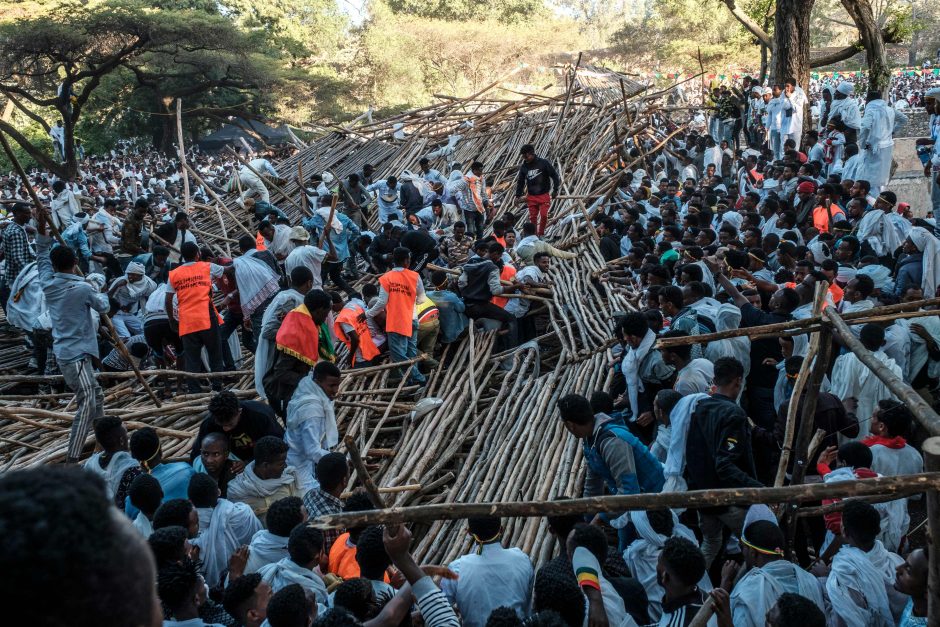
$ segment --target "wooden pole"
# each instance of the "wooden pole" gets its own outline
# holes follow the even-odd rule
[[[334,218],[338,200],[338,194],[333,196],[328,219],[326,221],[317,246],[322,249],[332,225],[332,221]]]
[[[752,337],[758,335],[779,335],[783,332],[817,326],[824,322],[823,317],[812,317],[804,319],[752,327],[748,327],[713,333],[684,337],[659,339],[655,348],[666,348],[673,346],[691,344],[703,344],[716,340],[745,336]],[[924,307],[940,305],[940,298],[932,298],[925,300],[880,307],[867,310],[845,314],[842,318],[846,323],[855,324],[864,324],[869,318],[920,309]]]
[[[301,206],[291,199],[289,195],[279,186],[275,183],[263,177],[263,175],[256,170],[240,155],[230,147],[225,148],[234,155],[236,159],[264,182],[269,185],[283,196],[285,200],[298,209],[303,210]]]
[[[63,375],[0,375],[0,384],[15,383],[47,383],[64,382]],[[244,376],[253,374],[254,370],[239,370],[233,371],[206,373],[199,373],[199,378],[220,378]],[[185,371],[160,369],[144,371],[146,376],[163,377],[191,376],[195,373]],[[129,372],[98,372],[93,375],[100,380],[115,380],[136,378],[134,374]]]
[[[933,547],[929,553],[928,590],[928,627],[940,627],[940,551],[936,550],[940,539],[940,493],[935,489],[927,491],[928,543]],[[924,441],[921,449],[924,457],[926,470],[933,471],[940,469],[940,437],[931,437]]]
[[[187,164],[185,168],[207,191],[224,211],[231,217],[238,227],[244,231],[248,235],[254,237],[250,230],[233,214],[213,190],[206,184],[198,173],[191,167]],[[223,230],[223,234],[227,236],[227,229],[225,223],[222,221],[221,214],[219,214],[219,219]],[[236,179],[237,181],[237,172]]]
[[[61,245],[67,246],[58,229],[52,221],[47,211],[39,199],[19,161],[12,150],[4,134],[0,132],[0,143],[17,172],[22,179],[34,204],[37,214],[37,220],[48,225],[50,230]],[[123,342],[118,335],[107,313],[100,313],[100,319],[108,329],[118,351],[131,366],[136,377],[157,407],[161,407],[161,403],[143,377]]]
[[[865,365],[911,410],[917,420],[928,432],[932,436],[940,436],[940,418],[930,405],[909,385],[891,371],[868,350],[861,343],[852,333],[841,316],[829,307],[822,316],[832,323],[834,332],[839,338],[858,358]]]
[[[729,505],[771,504],[793,501],[801,502],[861,496],[909,495],[940,488],[940,471],[913,475],[882,477],[848,482],[820,483],[772,488],[738,488],[580,498],[560,501],[534,501],[467,503],[447,503],[409,507],[394,507],[379,511],[331,514],[319,517],[314,524],[322,528],[347,527],[463,519],[476,516],[529,517],[607,512],[680,508],[692,509]]]
[[[350,458],[363,485],[372,503],[376,508],[381,509],[385,508],[385,503],[378,489],[366,467],[359,450],[353,437],[346,435],[344,438],[344,443],[349,453]]]
[[[176,98],[176,118],[178,145],[178,155],[180,160],[183,177],[184,191],[184,210],[188,210],[191,202],[189,176],[186,169],[186,162],[184,140],[181,117],[181,98]]]

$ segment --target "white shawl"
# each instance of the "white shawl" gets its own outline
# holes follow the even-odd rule
[[[275,341],[260,336],[255,356],[254,377],[255,390],[262,401],[267,399],[263,384],[263,378],[273,365],[275,354]],[[262,329],[272,322],[277,311],[284,303],[289,301],[293,302],[295,307],[303,303],[303,295],[293,289],[288,289],[277,294],[265,311],[262,317]]]
[[[84,464],[84,469],[93,473],[101,477],[106,483],[109,499],[114,499],[124,473],[129,469],[139,466],[138,461],[125,451],[118,451],[111,458],[105,468],[102,468],[99,461],[104,453],[98,452],[92,455]]]
[[[266,565],[274,563],[289,556],[287,548],[289,538],[278,536],[265,529],[255,533],[249,544],[249,556],[244,573],[249,574],[257,572]]]
[[[908,236],[917,248],[923,255],[923,268],[922,285],[924,298],[933,298],[940,283],[940,263],[938,259],[940,255],[940,241],[926,229],[922,227],[913,227]]]
[[[644,390],[639,371],[640,365],[652,348],[656,340],[656,335],[653,331],[648,329],[638,348],[628,347],[622,360],[621,369],[626,381],[629,402],[632,414],[631,420],[635,421],[639,415],[639,409],[638,394]]]
[[[640,537],[633,541],[623,553],[623,558],[633,577],[644,586],[649,602],[650,619],[655,622],[659,620],[662,614],[662,599],[665,592],[658,582],[656,570],[658,559],[667,538],[652,529],[646,511],[630,511],[621,518],[629,517]],[[681,536],[698,545],[698,541],[691,530],[679,522],[677,515],[673,511],[673,536]],[[709,592],[712,588],[707,572],[697,586],[704,592]],[[616,523],[618,519],[610,524]]]
[[[273,479],[260,479],[255,472],[255,462],[251,461],[245,468],[243,472],[229,482],[227,492],[228,498],[233,501],[241,501],[248,499],[266,498],[273,495],[283,487],[297,482],[296,470],[290,464],[285,468],[281,476]]]
[[[238,547],[248,544],[257,533],[262,530],[262,525],[249,506],[243,503],[234,503],[221,497],[214,508],[197,508],[200,522],[200,535],[192,542],[199,547],[205,578],[211,587],[217,585],[222,574],[228,566],[228,560]]]
[[[343,226],[336,214],[336,212],[334,212],[332,220],[330,223],[332,230],[338,235],[343,232]],[[329,207],[322,207],[317,210],[316,214],[322,218],[325,225],[330,216],[331,208]]]
[[[892,627],[894,623],[890,610],[882,573],[874,566],[866,553],[855,547],[844,545],[833,558],[831,571],[826,581],[826,590],[832,605],[833,610],[848,626]],[[858,606],[859,601],[866,603],[867,607]]]
[[[686,395],[677,403],[670,413],[671,438],[667,455],[663,470],[666,480],[662,492],[681,491],[687,491],[687,486],[683,476],[685,465],[685,457],[688,432],[691,421],[691,417],[700,401],[709,397],[703,393]]]
[[[317,602],[325,606],[328,604],[328,593],[323,579],[316,573],[293,562],[288,556],[276,562],[261,567],[258,571],[264,581],[270,584],[274,593],[291,584],[298,584],[305,590],[311,592],[315,595]]]
[[[319,485],[312,470],[324,451],[330,450],[338,444],[339,438],[333,402],[311,376],[306,376],[300,381],[287,407],[285,441],[290,445],[286,462],[295,466],[303,492]],[[305,428],[310,427],[319,439],[317,442],[309,442],[304,436]]]
[[[278,291],[279,277],[268,264],[254,256],[251,251],[247,254],[234,258],[233,263],[235,270],[236,283],[239,291],[241,306],[245,317],[249,317],[266,300]]]
[[[781,559],[767,563],[762,567],[753,567],[736,583],[730,595],[734,627],[764,627],[767,612],[784,592],[798,594],[812,601],[823,611],[824,602],[817,578],[789,561]]]
[[[865,213],[857,227],[857,236],[860,241],[868,241],[878,256],[891,255],[903,242],[896,228],[887,218],[885,213],[878,209],[872,209]]]
[[[704,352],[705,358],[713,362],[722,357],[732,357],[741,363],[744,368],[745,377],[750,371],[750,339],[745,336],[712,341],[707,344]],[[720,332],[739,328],[741,317],[741,309],[732,304],[726,303],[719,306],[715,314],[715,321],[716,331]]]

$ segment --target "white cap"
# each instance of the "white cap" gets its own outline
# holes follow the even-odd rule
[[[764,87],[762,93],[764,95],[772,95],[773,92],[771,88],[769,87]]]

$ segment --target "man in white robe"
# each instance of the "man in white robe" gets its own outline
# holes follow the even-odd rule
[[[195,507],[199,518],[199,535],[192,543],[200,547],[200,557],[206,582],[211,586],[218,585],[221,576],[228,566],[229,557],[241,546],[247,545],[255,534],[263,529],[262,525],[249,506],[243,503],[234,503],[221,497],[217,482],[209,474],[199,473],[191,477],[187,495]]]
[[[735,584],[734,577],[738,568],[723,570],[722,588],[729,589],[734,627],[763,627],[767,613],[783,593],[795,593],[807,598],[823,610],[824,604],[822,592],[816,577],[795,564],[783,558],[784,538],[782,531],[775,523],[767,520],[759,520],[746,526],[739,540],[748,570]]]
[[[831,120],[837,115],[849,129],[848,134],[853,138],[857,137],[857,133],[861,126],[861,113],[857,102],[851,97],[854,93],[855,87],[853,83],[846,81],[842,81],[837,87],[833,97],[828,118]]]
[[[290,448],[287,459],[297,470],[297,474],[304,493],[313,488],[319,487],[314,470],[317,461],[338,444],[339,438],[333,403],[340,384],[340,370],[331,362],[319,362],[310,374],[301,380],[287,408],[285,439]]]
[[[808,99],[803,89],[792,79],[788,79],[784,87],[784,118],[781,129],[783,143],[790,139],[794,141],[796,150],[800,149],[803,131],[804,108],[808,105]]]
[[[658,580],[656,569],[660,554],[667,539],[673,536],[681,536],[697,544],[694,533],[688,528],[680,523],[675,513],[669,510],[657,510],[648,512],[637,509],[611,522],[612,526],[616,526],[621,520],[623,525],[631,521],[639,537],[627,547],[623,554],[624,560],[632,575],[646,590],[649,603],[650,620],[657,623],[662,615],[662,599],[665,593]],[[700,579],[699,588],[704,592],[708,592],[713,588],[707,574]]]
[[[287,465],[286,461],[288,446],[283,440],[275,436],[264,436],[255,443],[254,451],[255,459],[245,467],[243,472],[230,481],[227,490],[229,500],[247,503],[262,522],[266,522],[266,515],[270,507],[277,501],[286,497],[294,496],[301,497],[305,494],[294,467]]]
[[[895,592],[893,584],[896,578],[895,568],[904,560],[898,556],[887,552],[876,538],[880,530],[880,515],[872,505],[863,501],[851,500],[845,504],[842,516],[842,535],[845,542],[832,560],[831,568],[825,581],[826,600],[833,627],[853,627],[858,624],[873,627],[887,627],[896,625],[907,599],[898,598],[896,602],[899,606],[895,615],[888,593],[889,588]],[[814,569],[817,574],[826,574],[823,569]]]
[[[322,262],[329,257],[335,258],[335,252],[331,254],[317,246],[309,244],[309,233],[302,226],[296,226],[291,231],[290,237],[293,247],[284,262],[285,271],[289,276],[294,268],[301,266],[309,268],[313,275],[313,289],[322,289]],[[327,245],[332,247],[332,238],[326,238]]]
[[[868,180],[874,193],[879,193],[888,182],[890,175],[894,143],[893,136],[896,130],[905,124],[907,119],[903,114],[899,113],[881,98],[880,92],[869,92],[868,98],[858,137],[858,145],[861,151],[861,163],[856,175],[856,180]]]
[[[291,584],[298,584],[306,591],[314,595],[318,604],[326,607],[329,602],[326,586],[319,572],[319,564],[323,551],[323,534],[319,530],[305,526],[299,526],[291,531],[288,541],[288,556],[262,567],[258,571],[264,581],[270,584],[274,593]]]
[[[838,357],[835,362],[828,390],[824,390],[842,399],[855,398],[858,402],[856,414],[859,418],[860,428],[858,438],[863,438],[869,434],[870,430],[869,418],[876,407],[879,400],[895,398],[885,384],[864,365],[854,353],[849,352]],[[885,332],[881,326],[874,324],[865,324],[860,333],[860,342],[880,361],[891,371],[899,377],[902,376],[901,368],[881,350],[885,342]]]
[[[308,517],[307,513],[300,498],[291,497],[279,500],[272,505],[266,518],[267,528],[256,532],[252,537],[248,546],[249,554],[244,573],[250,574],[258,571],[265,566],[275,563],[289,556],[288,548],[289,538],[293,530],[307,521]]]

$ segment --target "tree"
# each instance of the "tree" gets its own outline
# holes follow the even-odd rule
[[[543,15],[546,11],[543,0],[494,0],[483,3],[473,0],[388,0],[387,5],[394,13],[412,16],[450,21],[475,22],[494,20],[504,23],[521,23]]]
[[[865,50],[870,71],[869,76],[869,89],[885,92],[889,83],[885,43],[895,43],[901,39],[901,29],[897,23],[879,24],[875,20],[871,0],[841,0],[842,6],[852,19],[859,34],[858,41],[833,54],[810,60],[810,17],[816,0],[777,0],[774,15],[774,31],[772,37],[743,11],[734,0],[721,0],[731,13],[761,44],[766,45],[770,41],[773,52],[773,78],[778,81],[794,76],[805,88],[808,82],[810,69],[837,63],[852,57],[860,50]]]
[[[24,115],[48,133],[50,113],[62,120],[65,134],[64,163],[56,163],[43,148],[12,123],[0,120],[0,130],[10,136],[37,164],[61,177],[73,177],[78,170],[73,145],[76,127],[86,114],[102,123],[123,124],[133,120],[137,137],[143,127],[153,131],[155,145],[168,150],[175,142],[174,99],[185,98],[188,127],[234,115],[253,118],[273,105],[271,98],[281,77],[283,48],[271,47],[269,33],[257,24],[249,29],[221,12],[225,8],[212,0],[89,0],[81,3],[71,0],[60,0],[24,11],[0,23],[0,91]],[[310,54],[302,42],[291,46],[293,62],[303,66]],[[284,45],[293,31],[285,28],[277,40]],[[312,0],[303,0],[298,5],[309,10]],[[104,85],[106,96],[94,97]],[[111,111],[111,117],[102,117],[100,111]],[[241,7],[252,4],[246,0],[238,0]]]

